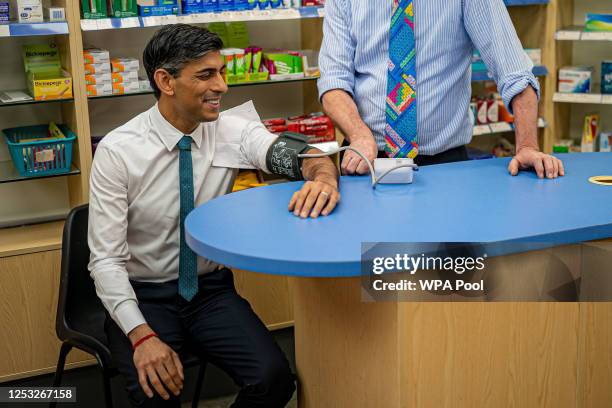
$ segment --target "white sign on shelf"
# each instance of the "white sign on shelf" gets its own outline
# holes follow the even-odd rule
[[[160,18],[157,16],[148,16],[146,17],[142,17],[142,22],[144,27],[146,27],[159,26],[161,23]]]
[[[489,125],[492,133],[497,133],[510,132],[513,130],[510,124],[509,124],[505,122],[500,122],[496,123],[493,123]]]
[[[177,15],[171,14],[172,15],[168,15],[160,16],[160,24],[163,25],[167,25],[176,24],[178,21]]]
[[[82,19],[81,22],[81,29],[84,31],[92,31],[97,30],[97,25],[96,20],[92,19]]]
[[[491,133],[491,128],[487,125],[478,125],[473,127],[473,135],[476,136],[480,135],[489,134]]]
[[[6,37],[10,36],[10,30],[8,25],[0,25],[0,37]]]
[[[612,40],[612,32],[583,32],[580,39],[584,40],[599,41]]]
[[[140,27],[140,22],[138,18],[139,17],[130,17],[126,18],[122,18],[121,21],[121,27],[124,28],[131,28]]]
[[[612,95],[609,95],[605,94],[607,95],[602,95],[602,101],[600,101],[604,104],[612,104]]]
[[[323,7],[319,8],[318,8],[317,12],[319,17],[322,18],[326,17],[325,16],[325,8]]]
[[[112,22],[110,18],[106,18],[104,19],[99,19],[95,20],[96,22],[96,26],[97,30],[101,30],[112,29],[113,27]]]
[[[581,32],[576,30],[562,30],[557,32],[555,36],[557,40],[564,40],[575,41],[580,40],[581,36]]]

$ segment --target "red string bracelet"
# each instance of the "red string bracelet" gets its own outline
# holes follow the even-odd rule
[[[149,339],[153,337],[157,337],[159,336],[155,333],[151,333],[144,336],[136,342],[133,346],[133,350],[134,350],[144,342]]]

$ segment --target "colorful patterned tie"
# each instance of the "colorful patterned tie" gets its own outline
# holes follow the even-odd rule
[[[192,138],[189,136],[185,136],[178,142],[179,154],[179,171],[180,193],[180,239],[179,272],[178,293],[187,301],[191,301],[198,291],[197,264],[197,256],[187,245],[185,239],[185,231],[184,224],[186,216],[193,210],[194,204],[193,171],[192,167],[191,146]]]
[[[413,0],[394,0],[394,10],[392,16],[390,33],[386,110],[386,120],[385,133],[386,145],[385,150],[388,156],[394,158],[414,158],[418,154],[417,135],[416,69],[416,60],[414,23]]]

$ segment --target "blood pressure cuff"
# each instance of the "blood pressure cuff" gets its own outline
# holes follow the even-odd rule
[[[293,180],[304,180],[301,169],[303,159],[298,158],[298,155],[304,153],[310,149],[307,143],[308,137],[301,134],[289,132],[284,132],[278,138],[269,148],[266,157],[266,164],[268,169],[271,173],[283,176]]]

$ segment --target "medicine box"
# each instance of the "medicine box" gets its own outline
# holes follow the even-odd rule
[[[81,0],[83,19],[93,19],[108,18],[107,0]]]
[[[111,58],[112,71],[115,72],[138,71],[140,67],[139,60],[136,58]]]
[[[86,87],[88,96],[96,96],[113,95],[113,90],[112,85],[110,82],[106,83],[105,83],[93,85],[87,85]]]
[[[87,85],[95,85],[107,83],[110,84],[112,83],[112,74],[110,73],[103,73],[105,74],[89,75],[85,75],[85,80]]]
[[[23,23],[43,22],[43,8],[42,4],[40,0],[17,0],[17,16],[18,22]]]
[[[559,74],[559,92],[564,93],[591,93],[591,87],[593,68],[591,67],[565,67],[560,69]]]
[[[601,94],[612,94],[612,61],[602,61],[602,69],[601,90]]]
[[[106,50],[95,48],[88,48],[83,51],[83,55],[85,64],[99,64],[103,63],[110,64],[110,55],[108,50]]]
[[[124,72],[114,72],[110,75],[112,75],[112,82],[113,84],[118,83],[126,83],[131,82],[138,81],[138,71],[126,71]]]
[[[97,63],[95,64],[86,64],[85,63],[84,68],[86,75],[93,75],[106,73],[110,73],[111,71],[111,67],[109,63]]]
[[[173,15],[178,15],[179,10],[178,1],[176,0],[138,0],[138,14],[141,16],[152,16]]]
[[[115,83],[112,85],[113,89],[113,94],[124,94],[129,93],[138,92],[140,88],[139,80],[135,80],[137,81],[133,81],[124,83]]]
[[[108,0],[109,14],[110,16],[118,18],[130,17],[134,17],[138,16],[138,9],[136,0]]]

